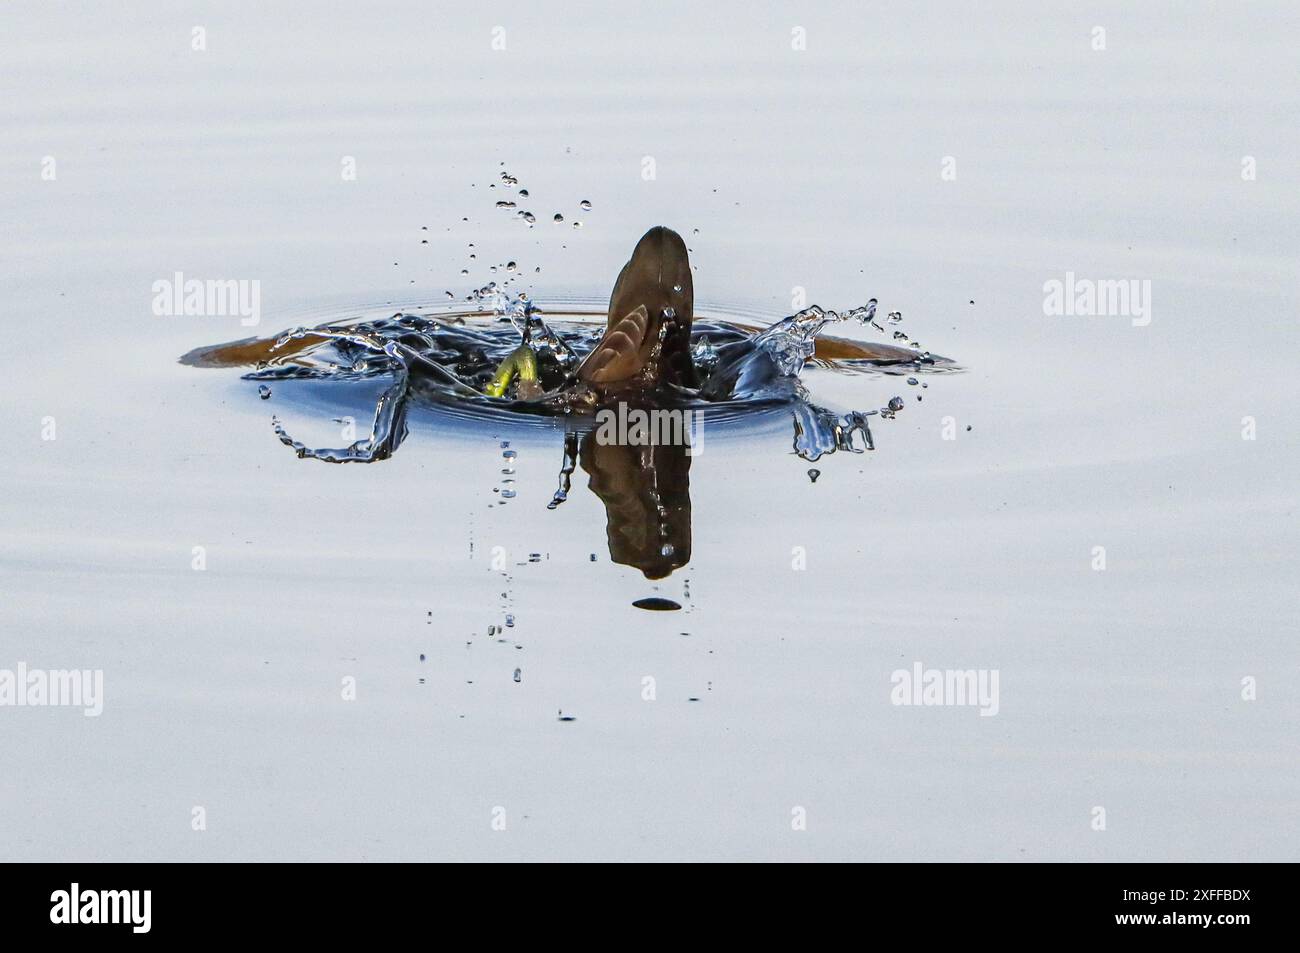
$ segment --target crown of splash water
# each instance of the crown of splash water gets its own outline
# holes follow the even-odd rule
[[[754,345],[766,350],[783,374],[793,377],[798,375],[808,359],[814,355],[816,336],[827,324],[853,320],[866,324],[874,320],[878,301],[873,297],[865,304],[842,314],[813,305],[774,324],[754,338]]]

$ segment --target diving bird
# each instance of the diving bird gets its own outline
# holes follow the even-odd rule
[[[642,236],[617,278],[611,296],[605,334],[579,366],[576,375],[581,382],[601,391],[653,388],[665,384],[694,388],[697,383],[690,347],[693,312],[693,284],[687,248],[680,235],[664,226],[653,227]]]

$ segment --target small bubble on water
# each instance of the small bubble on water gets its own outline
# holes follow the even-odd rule
[[[580,220],[575,220],[572,224],[573,229],[578,229],[582,228],[583,224]]]
[[[571,722],[576,721],[576,716],[569,714],[565,714],[562,709],[557,710],[557,720],[561,722]]]

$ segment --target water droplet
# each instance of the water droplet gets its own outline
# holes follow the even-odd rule
[[[914,386],[918,385],[919,383],[918,379],[914,377],[908,377],[907,380],[907,384]]]
[[[586,210],[591,210],[593,204],[588,200],[583,199],[579,204],[581,208],[585,211]]]
[[[648,597],[632,602],[633,606],[639,608],[652,611],[672,611],[682,609],[681,605],[671,600],[660,597]]]
[[[271,396],[271,390],[267,385],[263,384],[258,387],[258,391],[259,397],[263,400],[268,400]]]
[[[523,215],[524,220],[528,223],[533,224],[536,220],[535,215],[530,212],[525,212]]]
[[[520,197],[525,197],[523,198],[529,197],[530,192],[526,189],[520,189],[518,193]]]
[[[514,272],[518,269],[517,263],[513,261],[509,261],[506,265],[507,272]]]
[[[495,207],[501,209],[510,209],[516,207],[516,203],[512,201],[506,201],[502,200],[495,203]]]
[[[517,667],[513,673],[513,682],[520,683],[522,679],[522,675],[521,668]]]
[[[579,220],[575,220],[572,224],[573,229],[578,229],[582,227],[583,223]]]
[[[512,499],[516,497],[516,491],[512,489],[502,489],[500,494],[502,498],[507,499]]]
[[[900,411],[904,406],[904,402],[901,397],[895,396],[890,399],[888,403],[888,409],[894,412]]]
[[[558,212],[553,215],[553,222],[560,223],[564,221],[563,215]]]
[[[807,472],[811,482],[815,483],[821,473],[821,471],[815,468],[810,468]]]

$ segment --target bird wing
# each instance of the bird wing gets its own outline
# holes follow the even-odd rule
[[[578,375],[581,380],[596,383],[606,383],[624,380],[635,375],[643,366],[641,351],[645,343],[649,323],[649,315],[645,305],[641,304],[608,329],[605,334],[579,368]]]

